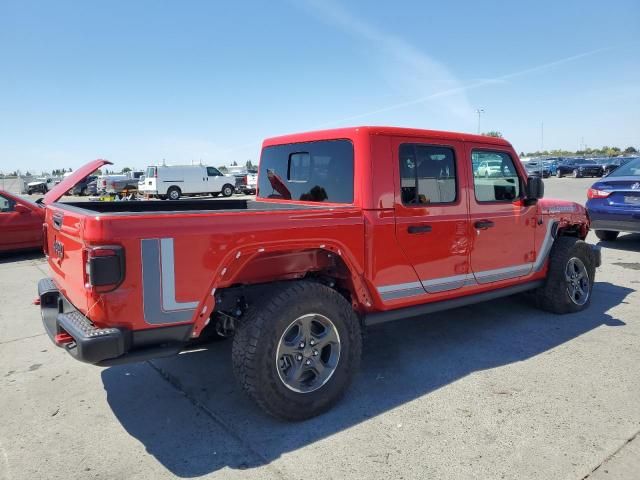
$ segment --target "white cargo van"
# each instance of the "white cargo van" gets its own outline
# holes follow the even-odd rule
[[[182,196],[187,196],[201,194],[211,194],[215,196],[221,194],[226,197],[232,196],[235,188],[235,177],[224,175],[214,167],[199,165],[173,166],[159,165],[147,167],[143,184],[139,184],[139,193],[149,196],[156,196],[163,199],[177,200]]]

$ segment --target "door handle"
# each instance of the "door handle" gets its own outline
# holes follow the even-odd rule
[[[410,225],[408,228],[408,233],[411,234],[428,233],[432,231],[432,229],[431,225]]]
[[[495,226],[494,222],[489,220],[479,220],[474,223],[474,225],[476,229],[485,230],[487,229]]]

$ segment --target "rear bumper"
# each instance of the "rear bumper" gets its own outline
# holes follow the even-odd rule
[[[98,328],[66,299],[50,278],[44,278],[38,282],[38,294],[40,302],[42,320],[47,333],[54,343],[63,348],[78,361],[104,366],[141,361],[153,358],[172,355],[181,351],[190,338],[192,324],[133,331],[125,328]]]
[[[592,220],[590,227],[593,230],[605,230],[621,232],[640,233],[640,221],[638,220],[633,221],[633,220],[626,221],[620,220]]]

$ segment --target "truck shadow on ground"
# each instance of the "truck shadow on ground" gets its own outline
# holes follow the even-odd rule
[[[0,264],[4,264],[32,260],[39,260],[44,258],[44,255],[41,249],[35,249],[31,250],[27,250],[16,252],[0,252]]]
[[[243,393],[234,380],[231,370],[230,341],[219,343],[208,349],[146,363],[108,368],[101,373],[109,405],[125,430],[143,444],[149,454],[175,475],[182,477],[196,477],[224,468],[245,469],[268,464],[285,453],[294,451],[424,396],[476,371],[494,368],[531,358],[599,327],[618,327],[626,324],[606,313],[621,302],[634,290],[599,281],[596,285],[590,308],[583,313],[559,316],[539,311],[524,295],[431,315],[423,319],[409,319],[383,325],[369,330],[365,339],[361,371],[345,397],[334,409],[321,416],[302,423],[284,423],[265,416]]]
[[[597,245],[607,249],[625,251],[636,252],[640,252],[640,234],[622,234],[614,241],[599,241]]]

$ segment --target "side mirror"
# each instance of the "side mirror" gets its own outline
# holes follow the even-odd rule
[[[27,214],[31,213],[31,210],[27,207],[21,204],[17,203],[14,207],[14,211],[21,214]]]
[[[543,198],[544,194],[544,184],[542,178],[538,177],[531,176],[527,178],[526,193],[526,198],[530,203],[534,203],[539,199]]]

